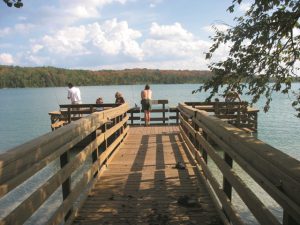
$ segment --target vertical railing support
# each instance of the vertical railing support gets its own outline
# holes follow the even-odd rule
[[[71,177],[68,177],[62,184],[62,192],[63,200],[65,200],[71,192]],[[70,154],[68,150],[67,152],[66,152],[60,156],[60,162],[61,168],[62,168],[67,165],[70,160]],[[66,213],[65,217],[65,221],[67,221],[72,212],[72,208]]]
[[[166,115],[165,110],[166,106],[165,108],[165,103],[163,103],[163,123],[165,126],[166,120],[166,116],[165,113]]]
[[[71,107],[68,107],[67,112],[68,110],[68,123],[71,123]]]
[[[231,200],[232,192],[232,187],[231,185],[226,178],[223,178],[223,189],[228,198]],[[224,160],[227,164],[229,166],[232,168],[233,162],[232,158],[226,153],[224,153]]]
[[[198,152],[200,149],[200,145],[197,139],[197,133],[199,132],[199,128],[198,123],[197,125],[194,121],[193,123],[193,127],[195,131],[194,140],[194,145]],[[196,117],[196,111],[195,113],[195,119]],[[195,155],[194,157],[196,156],[196,152],[195,151]]]
[[[98,147],[98,145],[94,151],[93,151],[91,155],[92,157],[92,163],[95,163],[97,160],[99,156]],[[91,136],[92,140],[96,140],[97,136],[96,129],[96,131],[93,132]],[[94,177],[96,177],[98,173],[99,167],[98,170],[95,172]]]
[[[202,149],[202,156],[206,164],[208,163],[208,158],[206,150],[203,148]],[[206,132],[204,131],[203,130],[203,134],[202,134],[204,139],[207,141],[208,140],[208,136]]]
[[[133,109],[130,110],[131,116],[131,125],[133,125]]]

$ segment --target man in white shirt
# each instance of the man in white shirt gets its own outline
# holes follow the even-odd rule
[[[74,87],[72,83],[69,83],[68,85],[69,89],[68,90],[68,94],[67,98],[70,99],[72,104],[82,104],[81,97],[80,89],[76,87]]]

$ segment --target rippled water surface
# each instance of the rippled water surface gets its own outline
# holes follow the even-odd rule
[[[0,151],[4,151],[48,132],[50,132],[50,120],[48,112],[57,110],[59,104],[70,103],[66,97],[67,93],[67,88],[26,88],[24,89],[0,89],[0,103],[1,107],[0,114]],[[259,126],[258,138],[300,160],[300,143],[299,139],[300,133],[300,120],[294,116],[295,112],[291,106],[291,99],[286,95],[275,94],[271,106],[269,113],[265,114],[263,111],[263,99],[255,106],[260,109],[259,116]],[[84,103],[94,103],[98,96],[102,96],[106,103],[114,102],[114,93],[118,91],[122,92],[126,100],[130,105],[139,104],[140,92],[143,88],[143,85],[120,85],[116,86],[96,86],[80,87]],[[169,106],[176,106],[179,102],[188,101],[203,101],[208,94],[202,93],[192,94],[191,92],[200,86],[197,84],[181,84],[179,85],[152,85],[154,99],[169,99]],[[300,88],[300,84],[296,83],[292,88],[296,89]]]

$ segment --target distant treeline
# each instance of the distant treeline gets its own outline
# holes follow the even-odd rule
[[[177,70],[163,70],[141,69],[110,70],[93,71],[85,70],[73,70],[50,67],[29,67],[7,66],[0,66],[0,88],[32,87],[55,87],[66,86],[68,82],[72,82],[74,85],[79,86],[105,85],[132,84],[143,84],[147,83],[154,84],[169,84],[192,83],[201,83],[208,79],[212,74],[208,71]]]

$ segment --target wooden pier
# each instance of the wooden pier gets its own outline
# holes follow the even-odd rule
[[[185,146],[179,132],[178,126],[156,126],[152,127],[134,127],[129,129],[128,136],[118,152],[108,164],[100,178],[95,185],[77,216],[73,224],[79,225],[102,224],[196,224],[222,224],[216,209],[210,197],[205,185],[201,180],[199,172],[196,167],[194,160],[190,156],[188,150]],[[185,166],[181,168],[175,168],[181,165]]]
[[[37,224],[57,225],[84,224],[172,224],[243,225],[247,223],[233,203],[238,199],[260,225],[300,225],[300,162],[255,138],[247,129],[253,129],[253,117],[248,115],[254,112],[244,107],[244,113],[233,113],[233,108],[223,111],[222,105],[206,105],[207,108],[214,108],[213,112],[202,110],[204,106],[198,103],[194,105],[181,103],[174,109],[163,108],[160,112],[163,117],[156,117],[153,122],[161,121],[162,123],[147,127],[139,126],[143,121],[140,115],[129,109],[127,104],[113,106],[96,113],[93,108],[87,109],[86,116],[77,119],[72,113],[80,115],[84,113],[79,106],[67,106],[70,116],[58,116],[57,122],[69,119],[62,127],[8,151],[0,156],[0,198],[9,198],[25,190],[27,194],[1,215],[0,225]],[[283,216],[279,217],[267,206],[262,196],[245,181],[245,176],[250,177],[252,182],[263,191],[263,195],[276,201]],[[26,188],[26,183],[37,177],[39,182],[33,189]],[[40,174],[44,171],[51,171],[50,175],[44,177]],[[174,125],[169,120],[175,120]],[[44,218],[42,224],[39,219]]]

